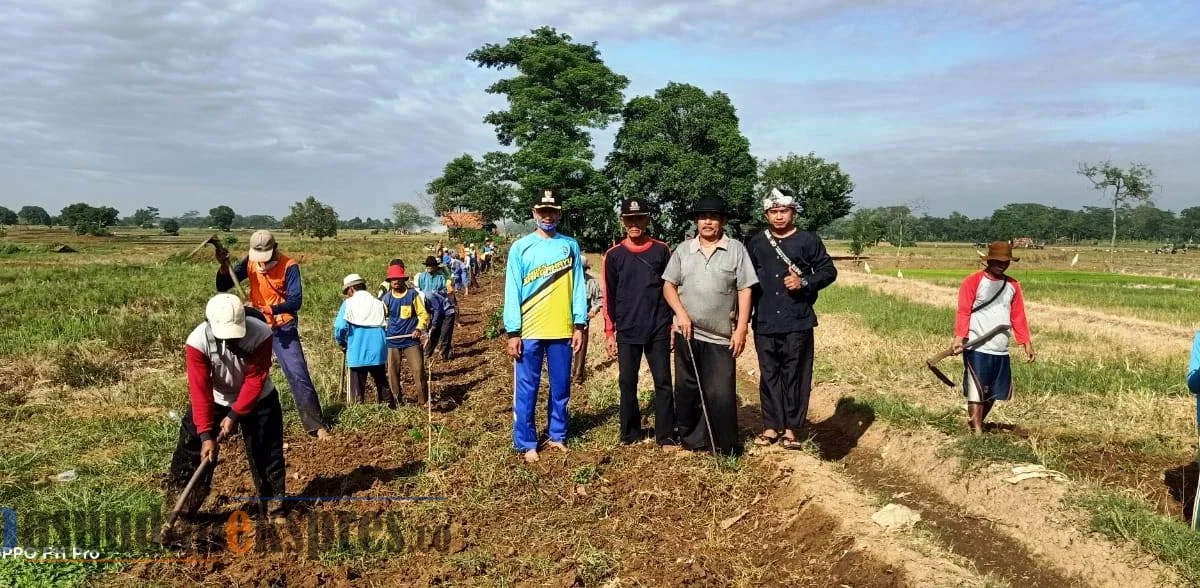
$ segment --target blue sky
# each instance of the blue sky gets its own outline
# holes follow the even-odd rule
[[[650,2],[512,1],[383,2],[374,0],[281,3],[130,0],[115,4],[78,0],[49,3],[9,0],[0,11],[0,206],[40,204],[53,212],[76,200],[115,206],[125,214],[152,204],[169,214],[227,204],[244,213],[283,214],[290,203],[312,194],[336,207],[343,217],[388,215],[391,201],[421,202],[420,193],[445,162],[464,152],[478,155],[497,148],[493,133],[480,119],[504,102],[482,90],[501,74],[474,68],[464,56],[485,42],[501,42],[545,23],[598,46],[610,67],[632,79],[626,97],[648,94],[672,80],[728,93],[756,157],[813,152],[841,163],[858,184],[853,197],[862,205],[915,204],[928,213],[983,215],[1008,202],[1035,201],[1071,208],[1101,203],[1087,182],[1073,173],[1079,161],[1145,162],[1157,172],[1159,206],[1176,210],[1200,204],[1200,31],[1200,2],[920,1],[815,0],[787,3],[710,0]],[[594,133],[598,159],[608,151],[615,128]]]

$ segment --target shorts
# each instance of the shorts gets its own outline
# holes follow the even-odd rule
[[[976,351],[966,350],[963,354],[965,367],[964,372],[964,395],[969,402],[981,402],[1004,401],[1010,400],[1012,396],[1012,385],[1010,361],[1009,355],[997,355],[984,353]]]

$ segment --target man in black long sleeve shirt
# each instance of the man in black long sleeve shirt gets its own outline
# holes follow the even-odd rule
[[[798,230],[793,223],[798,201],[789,190],[777,188],[762,203],[769,227],[751,239],[747,249],[760,283],[754,290],[752,323],[760,366],[760,396],[764,430],[755,440],[755,445],[769,445],[782,437],[784,448],[797,449],[801,446],[799,436],[804,427],[811,390],[814,357],[813,330],[818,324],[813,307],[819,291],[836,281],[837,271],[820,238],[814,232]]]
[[[622,443],[636,443],[642,440],[641,417],[637,394],[637,384],[641,358],[644,353],[654,382],[655,430],[656,442],[666,450],[679,449],[675,437],[675,408],[672,395],[670,365],[670,337],[672,313],[663,296],[663,274],[672,253],[666,244],[649,237],[645,232],[649,222],[649,207],[641,198],[630,198],[622,202],[621,215],[627,238],[607,251],[604,258],[603,281],[605,328],[609,354],[618,358],[620,398],[620,434]]]

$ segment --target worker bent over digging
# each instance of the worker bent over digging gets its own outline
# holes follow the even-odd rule
[[[234,287],[234,280],[249,280],[249,303],[264,315],[267,323],[273,330],[273,353],[286,377],[304,427],[311,434],[323,439],[329,436],[326,425],[323,420],[319,400],[308,369],[298,330],[298,313],[302,305],[303,295],[299,264],[279,251],[274,235],[269,230],[259,230],[251,235],[249,255],[233,266],[233,277],[228,272],[228,252],[217,250],[217,257],[222,263],[216,277],[216,289],[222,293]]]
[[[197,326],[187,338],[185,347],[190,404],[182,419],[179,437],[172,459],[168,485],[173,492],[182,491],[203,460],[215,465],[218,454],[218,446],[238,429],[241,433],[258,496],[265,499],[258,504],[265,511],[268,504],[265,497],[283,497],[285,493],[285,471],[282,410],[276,390],[269,378],[273,333],[266,323],[254,317],[248,317],[241,301],[232,294],[218,294],[209,300],[205,311],[206,321]],[[180,512],[186,516],[195,515],[210,490],[214,468],[209,467],[202,474]],[[274,504],[272,514],[282,514],[283,504]]]
[[[754,291],[753,329],[760,368],[760,400],[764,430],[754,440],[755,445],[767,446],[777,441],[786,449],[801,449],[801,432],[805,425],[812,385],[814,357],[814,330],[818,320],[813,308],[820,290],[836,281],[837,271],[819,236],[812,232],[798,229],[794,222],[800,203],[790,190],[776,188],[763,200],[763,210],[769,227],[751,239],[747,248],[759,282]]]
[[[622,201],[621,220],[627,237],[605,253],[602,271],[606,338],[609,356],[617,358],[619,369],[618,381],[620,392],[620,442],[628,444],[642,442],[643,434],[637,390],[640,366],[644,354],[654,383],[655,440],[666,452],[679,449],[675,431],[675,404],[673,399],[670,365],[671,310],[663,296],[663,276],[671,256],[671,250],[666,244],[650,237],[647,232],[650,210],[647,202],[639,197]]]
[[[740,242],[725,235],[723,229],[727,215],[724,202],[720,198],[705,197],[696,202],[693,212],[697,227],[697,237],[680,244],[671,257],[663,276],[665,299],[675,313],[675,397],[679,433],[683,447],[690,450],[712,449],[724,455],[740,454],[741,445],[738,440],[735,360],[745,349],[752,296],[751,289],[758,281],[746,249]]]
[[[1011,325],[1011,332],[1017,344],[1023,347],[1029,361],[1033,361],[1036,355],[1031,341],[1020,284],[1005,273],[1011,262],[1020,260],[1012,257],[1012,244],[1000,241],[989,244],[988,253],[984,259],[985,269],[968,276],[960,286],[952,351],[963,353],[965,369],[964,374],[964,392],[968,405],[969,426],[974,434],[984,432],[984,422],[996,401],[1012,399],[1012,387],[1009,351],[1010,332],[1005,329],[970,349],[964,349],[964,344],[1005,325]]]
[[[350,372],[350,395],[353,402],[363,404],[368,377],[375,382],[378,403],[385,404],[394,409],[397,405],[389,386],[387,364],[388,356],[385,338],[386,312],[384,304],[367,291],[365,280],[359,274],[349,274],[343,279],[342,292],[346,299],[342,303],[333,324],[333,338],[345,355],[346,364]]]
[[[428,256],[424,263],[426,270],[417,276],[417,288],[423,298],[426,308],[430,315],[429,328],[429,336],[425,346],[425,357],[430,358],[437,349],[443,361],[448,360],[452,352],[452,343],[457,313],[456,292],[450,280],[449,274],[441,265],[438,257]]]
[[[387,276],[390,288],[381,299],[387,313],[387,327],[386,331],[388,380],[398,399],[403,400],[401,389],[402,363],[407,362],[414,378],[415,396],[418,403],[423,406],[428,402],[426,370],[420,337],[430,321],[421,294],[408,286],[406,269],[401,266],[390,265]]]
[[[513,436],[514,448],[523,454],[527,463],[539,460],[535,414],[543,360],[548,364],[549,379],[548,430],[546,446],[566,451],[566,446],[572,353],[579,351],[587,318],[586,293],[580,247],[575,240],[557,232],[562,204],[560,195],[551,189],[538,192],[532,214],[537,226],[535,231],[512,244],[507,261],[503,319],[508,338],[507,351],[514,360],[514,415]]]

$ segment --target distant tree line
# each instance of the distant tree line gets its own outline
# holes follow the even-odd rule
[[[926,215],[916,216],[909,206],[896,206],[858,209],[850,216],[831,223],[822,233],[826,238],[858,240],[868,246],[884,241],[907,244],[917,241],[981,242],[1027,236],[1044,243],[1092,241],[1110,241],[1112,227],[1112,212],[1110,208],[1098,206],[1086,206],[1076,211],[1034,203],[1012,203],[995,210],[988,217],[972,218],[956,211],[945,217]],[[1177,213],[1146,204],[1132,207],[1119,207],[1117,211],[1117,239],[1124,240],[1171,242],[1200,242],[1200,206],[1187,208]]]

